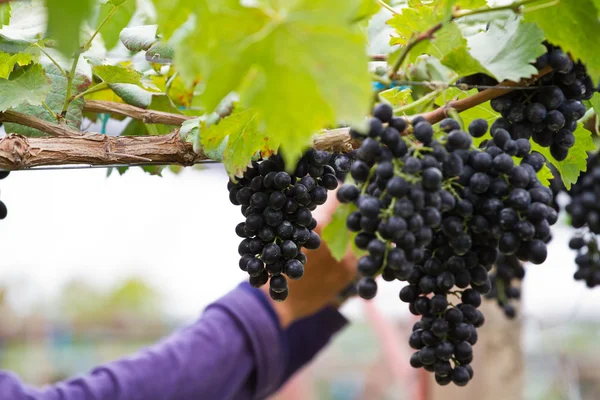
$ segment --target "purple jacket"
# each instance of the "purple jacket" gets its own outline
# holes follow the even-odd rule
[[[194,324],[174,333],[157,344],[134,355],[96,368],[89,374],[39,389],[25,385],[13,374],[0,371],[0,399],[21,400],[29,399],[52,400],[198,400],[230,400],[263,399],[277,391],[290,376],[311,359],[326,345],[333,335],[348,323],[335,308],[327,308],[312,316],[296,322],[283,331],[279,325],[278,318],[265,295],[247,284],[242,284],[206,309],[202,317]]]

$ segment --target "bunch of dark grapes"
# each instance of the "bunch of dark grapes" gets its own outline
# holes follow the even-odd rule
[[[516,310],[514,305],[511,300],[519,301],[521,292],[519,283],[525,277],[525,270],[522,262],[514,255],[508,255],[500,254],[495,264],[495,268],[490,275],[490,279],[492,284],[492,289],[485,297],[488,299],[495,299],[507,318],[513,319],[516,315]]]
[[[326,202],[329,190],[335,190],[339,184],[335,168],[329,165],[332,160],[332,154],[324,151],[310,150],[301,158],[292,174],[286,172],[283,160],[280,155],[275,155],[259,163],[255,161],[237,182],[232,181],[228,183],[230,201],[235,205],[241,205],[241,210],[246,220],[236,226],[236,234],[243,238],[238,249],[241,258],[239,264],[240,268],[249,274],[251,284],[255,287],[260,287],[270,282],[269,293],[274,300],[282,301],[286,299],[289,293],[287,279],[298,279],[303,276],[306,257],[301,251],[302,247],[310,250],[319,248],[321,242],[318,234],[314,230],[318,223],[312,216],[312,211]],[[348,168],[344,159],[339,156],[335,159],[342,167],[338,166],[337,173]]]
[[[462,131],[456,121],[448,119],[441,122],[437,133],[426,120],[417,117],[412,122],[412,138],[404,139],[400,133],[408,130],[405,121],[394,117],[389,107],[380,104],[374,111],[368,134],[364,138],[350,173],[358,185],[346,184],[337,192],[340,202],[354,203],[357,209],[347,220],[348,229],[357,233],[354,243],[361,249],[367,250],[368,254],[359,260],[359,271],[363,277],[358,286],[359,296],[369,299],[375,296],[377,288],[374,277],[381,273],[384,280],[398,280],[410,283],[400,292],[400,300],[409,303],[411,313],[422,316],[410,337],[410,344],[416,351],[411,358],[411,366],[434,372],[437,383],[444,385],[452,382],[460,386],[466,385],[472,377],[472,347],[477,341],[477,329],[486,319],[478,309],[482,295],[490,292],[492,284],[488,274],[500,254],[540,264],[546,259],[546,242],[550,240],[550,225],[556,222],[557,213],[551,206],[553,199],[552,192],[539,183],[536,174],[546,162],[540,154],[532,153],[529,140],[512,140],[509,134],[497,134],[480,148],[472,147],[472,136],[481,137],[489,130],[486,120],[475,120],[469,126],[469,133]],[[453,304],[448,296],[456,296],[459,304]],[[516,164],[513,156],[522,158],[521,166]],[[361,139],[361,135],[355,132],[353,137]]]
[[[421,146],[409,146],[401,134],[407,127],[405,120],[393,117],[391,108],[384,104],[376,108],[366,137],[356,132],[352,133],[354,137],[362,140],[362,144],[356,153],[357,160],[352,165],[351,176],[358,185],[346,184],[338,190],[338,199],[343,203],[355,203],[357,210],[347,218],[347,226],[351,232],[357,232],[355,243],[358,248],[368,251],[369,255],[361,258],[358,265],[359,273],[363,276],[358,285],[358,293],[362,298],[371,299],[376,295],[377,287],[374,277],[382,273],[386,280],[393,280],[406,274],[414,264],[422,261],[425,255],[424,248],[432,241],[434,230],[441,222],[441,213],[453,206],[455,200],[451,193],[442,189],[443,178],[442,161],[447,155],[443,146],[433,140],[434,130],[426,120],[415,120],[413,133]]]
[[[587,171],[581,174],[577,183],[572,186],[569,192],[571,199],[565,210],[570,214],[572,227],[580,229],[571,240],[569,244],[570,248],[577,251],[576,262],[578,269],[573,277],[577,280],[585,281],[589,288],[600,284],[600,254],[596,237],[600,232],[600,160],[597,153],[589,156],[587,162],[588,166]]]
[[[481,295],[489,293],[494,288],[488,273],[499,258],[510,257],[541,263],[546,259],[546,243],[550,238],[549,226],[556,222],[557,215],[552,206],[552,192],[541,185],[536,176],[536,169],[530,164],[515,165],[513,158],[489,140],[483,149],[462,150],[447,146],[453,143],[450,137],[458,132],[458,125],[453,120],[444,120],[441,128],[450,131],[446,147],[450,154],[442,167],[448,179],[458,172],[457,184],[454,190],[457,200],[453,208],[443,212],[441,226],[434,240],[428,247],[423,262],[415,266],[408,277],[409,285],[400,292],[400,299],[410,304],[409,309],[414,314],[422,316],[411,337],[411,346],[418,350],[411,359],[411,365],[435,372],[436,381],[443,385],[451,381],[460,386],[467,384],[471,376],[472,345],[477,341],[477,328],[484,323],[484,316],[477,308],[481,303]],[[478,120],[469,125],[469,131],[476,137],[486,130],[485,121]],[[528,141],[515,141],[519,156],[529,155],[530,148]],[[455,306],[450,306],[449,295],[456,296],[461,302]],[[533,163],[535,157],[526,159]]]
[[[0,201],[0,220],[2,220],[6,218],[7,216],[7,208],[4,202]],[[9,176],[10,172],[8,171],[0,171],[0,180],[2,180]]]
[[[547,52],[536,61],[534,65],[538,70],[542,70],[548,66],[552,68],[551,72],[541,77],[533,88],[528,90],[515,90],[491,101],[491,105],[494,110],[501,113],[502,117],[495,121],[492,127],[492,133],[499,129],[508,132],[513,140],[520,139],[532,139],[542,147],[549,147],[552,155],[558,162],[566,159],[570,148],[574,146],[575,140],[574,132],[577,127],[577,121],[585,115],[586,109],[582,102],[591,98],[596,89],[583,64],[573,62],[567,54],[557,47],[547,44]]]

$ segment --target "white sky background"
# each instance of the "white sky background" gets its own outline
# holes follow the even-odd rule
[[[235,225],[241,221],[240,210],[229,203],[226,187],[227,178],[222,164],[214,164],[201,171],[188,169],[177,175],[166,171],[163,178],[148,175],[136,167],[121,177],[116,173],[106,179],[106,169],[16,172],[0,183],[0,198],[8,205],[9,217],[0,223],[0,284],[9,283],[13,288],[10,299],[15,308],[24,311],[58,293],[63,285],[75,277],[84,279],[102,288],[108,288],[131,276],[140,276],[164,294],[165,309],[175,317],[195,318],[205,306],[227,292],[247,276],[238,267],[237,247],[239,240],[234,231]],[[597,318],[600,304],[600,289],[588,290],[585,285],[572,279],[574,254],[567,246],[570,231],[560,220],[554,231],[554,237],[547,262],[541,266],[530,266],[524,289],[524,314],[538,320],[582,318]],[[388,315],[407,315],[407,308],[396,296],[402,284],[382,282],[376,302]],[[357,299],[344,308],[350,316],[360,316],[363,308]]]

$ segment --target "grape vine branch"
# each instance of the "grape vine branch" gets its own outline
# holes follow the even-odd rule
[[[40,130],[50,135],[49,137],[31,138],[12,134],[0,140],[0,168],[8,170],[30,169],[35,167],[74,164],[105,166],[120,164],[135,166],[151,163],[189,166],[208,160],[205,154],[194,152],[193,145],[182,138],[177,127],[192,117],[164,112],[155,111],[120,103],[104,101],[87,101],[84,110],[88,112],[104,113],[132,118],[150,124],[160,124],[173,125],[174,129],[170,134],[163,136],[139,136],[113,137],[96,133],[86,133],[75,130],[64,125],[51,123],[32,116],[12,111],[0,113],[0,122],[9,122]],[[542,76],[552,71],[548,67],[531,78],[517,82],[505,81],[497,85],[503,89],[493,88],[487,89],[461,100],[450,101],[445,105],[423,115],[432,124],[441,121],[452,110],[462,112],[511,91],[508,87],[529,86]],[[322,150],[346,152],[357,146],[350,137],[348,127],[326,131],[314,136],[313,147]]]
[[[445,25],[457,19],[469,16],[499,11],[510,10],[516,14],[520,12],[523,6],[539,1],[540,0],[523,0],[507,5],[492,7],[485,7],[473,10],[467,10],[463,11],[456,9],[452,13],[446,20],[438,22],[430,28],[421,33],[413,35],[413,36],[403,48],[402,52],[389,71],[388,78],[393,79],[412,49],[418,44],[423,41],[432,39],[437,32]]]

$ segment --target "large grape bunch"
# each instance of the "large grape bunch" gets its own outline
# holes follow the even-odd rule
[[[287,279],[298,279],[303,276],[306,257],[301,251],[302,247],[310,250],[319,248],[321,242],[318,234],[314,231],[318,222],[312,217],[312,211],[326,202],[329,190],[335,190],[339,184],[336,175],[347,173],[351,163],[347,155],[334,154],[324,151],[310,150],[301,158],[292,175],[286,172],[283,160],[280,155],[275,155],[261,162],[253,162],[251,167],[247,169],[242,178],[228,183],[229,197],[232,204],[240,206],[245,220],[236,226],[236,234],[242,238],[238,251],[241,258],[238,266],[249,274],[251,284],[255,287],[260,287],[268,283],[270,296],[275,300],[282,301],[286,299],[289,293]]]
[[[569,246],[578,252],[575,261],[578,268],[573,278],[584,281],[588,287],[594,287],[600,284],[600,252],[596,235],[600,233],[600,160],[597,153],[587,158],[588,167],[586,172],[582,173],[577,183],[573,185],[568,193],[571,197],[570,202],[566,208],[571,218],[572,226],[579,230],[570,241]]]
[[[538,79],[536,86],[526,89],[512,91],[491,101],[491,107],[502,115],[491,127],[492,135],[498,128],[508,132],[513,140],[530,138],[542,147],[549,147],[552,155],[558,162],[566,159],[570,148],[574,146],[575,140],[574,132],[577,127],[577,121],[586,113],[586,108],[581,101],[591,98],[596,89],[583,64],[574,62],[560,48],[546,43],[547,52],[539,58],[534,65],[539,71],[551,66],[552,71]],[[469,84],[480,84],[493,85],[498,82],[484,75],[478,74],[463,81]]]
[[[5,203],[0,200],[0,220],[2,220],[6,218],[8,213]],[[2,180],[9,176],[10,172],[8,171],[0,171],[0,180]]]
[[[358,287],[359,295],[367,299],[375,297],[377,286],[374,277],[380,274],[388,281],[396,279],[410,283],[400,292],[400,300],[409,303],[409,310],[422,318],[415,325],[409,343],[416,351],[411,358],[411,365],[434,372],[438,384],[454,383],[464,387],[472,377],[472,345],[478,341],[476,328],[484,324],[484,316],[477,308],[481,303],[481,295],[489,292],[492,287],[488,274],[500,254],[510,255],[539,264],[547,258],[546,243],[550,238],[550,225],[556,222],[557,214],[552,207],[552,192],[540,184],[535,173],[543,167],[544,159],[537,153],[530,154],[531,146],[528,140],[516,140],[500,135],[486,142],[482,148],[472,147],[472,136],[481,137],[488,131],[485,120],[474,120],[469,127],[469,133],[462,131],[456,121],[448,119],[441,122],[438,132],[423,118],[414,118],[411,137],[403,137],[400,132],[409,133],[404,121],[393,116],[390,107],[380,105],[374,111],[367,136],[356,154],[358,160],[352,165],[351,174],[357,185],[345,184],[338,192],[339,201],[356,204],[357,210],[348,216],[347,227],[356,232],[355,245],[369,253],[359,260],[359,271],[363,276]],[[516,165],[513,156],[525,157],[520,165]],[[505,146],[501,139],[512,142],[513,146]],[[456,305],[449,296],[459,299]]]

